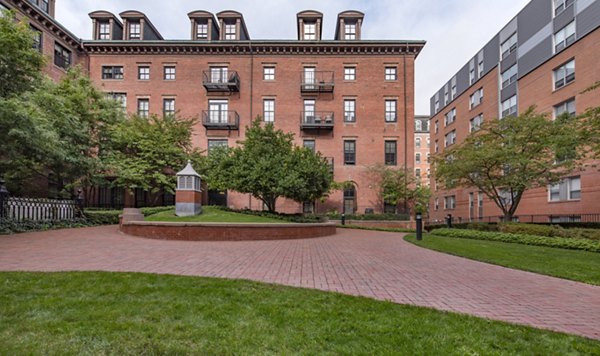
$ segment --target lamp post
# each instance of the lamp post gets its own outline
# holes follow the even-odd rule
[[[423,240],[422,239],[422,213],[418,212],[416,214],[416,239],[419,241]]]
[[[452,214],[448,214],[446,220],[447,218],[447,226],[448,228],[452,228],[452,221],[453,219]]]
[[[4,179],[0,179],[0,218],[6,217],[6,211],[5,206],[9,193],[5,185],[5,181]]]

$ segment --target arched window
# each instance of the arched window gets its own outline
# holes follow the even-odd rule
[[[344,201],[343,208],[344,206],[344,213],[347,214],[354,214],[356,210],[356,190],[354,186],[352,186],[344,189],[343,197]]]
[[[421,131],[422,129],[422,124],[420,120],[416,120],[415,123],[415,131]]]
[[[421,155],[420,153],[416,153],[415,158],[416,164],[420,164],[421,162]]]

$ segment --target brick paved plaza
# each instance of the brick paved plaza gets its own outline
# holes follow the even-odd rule
[[[30,233],[0,237],[0,271],[126,271],[245,279],[359,295],[406,304],[417,305],[550,329],[600,339],[600,287],[500,267],[448,255],[420,248],[402,240],[402,234],[353,230],[341,230],[334,236],[322,238],[286,241],[213,242],[163,241],[132,237],[119,233],[115,226]]]

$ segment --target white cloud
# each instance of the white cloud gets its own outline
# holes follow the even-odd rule
[[[427,44],[416,61],[416,93],[415,102],[417,114],[429,114],[429,98],[472,57],[509,21],[527,4],[530,0],[487,0],[483,1],[461,0],[295,0],[263,0],[259,1],[237,0],[220,1],[196,0],[171,0],[167,2],[163,0],[57,0],[56,13],[58,21],[78,36],[87,39],[91,38],[91,21],[87,14],[96,10],[107,10],[117,14],[125,10],[135,9],[145,13],[166,39],[184,39],[189,37],[189,23],[186,14],[193,10],[205,10],[215,13],[228,9],[242,12],[252,39],[296,39],[295,17],[297,12],[307,9],[314,9],[324,13],[324,39],[332,39],[338,12],[350,9],[364,11],[363,39],[381,39],[400,40],[409,39],[426,40]]]

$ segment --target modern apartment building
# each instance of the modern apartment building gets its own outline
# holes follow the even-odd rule
[[[574,114],[584,112],[588,107],[600,106],[600,92],[583,92],[600,79],[600,66],[598,60],[600,53],[600,0],[532,0],[449,80],[431,99],[432,155],[463,140],[484,121],[519,114],[534,104],[538,111],[549,113],[551,118],[566,112]],[[588,213],[597,213],[600,199],[600,174],[595,167],[564,178],[559,184],[529,191],[524,196],[517,212],[521,216],[533,214],[554,215],[550,220],[559,221],[569,215],[580,215]],[[460,189],[448,191],[437,188],[434,176],[431,182],[433,189],[433,197],[430,211],[433,220],[441,220],[448,214],[466,220],[501,215],[499,209],[478,190]]]
[[[429,116],[417,115],[419,116],[415,116],[415,138],[414,143],[415,147],[414,166],[414,173],[419,182],[424,186],[430,186],[430,144],[431,146],[429,128]]]
[[[297,27],[297,40],[252,40],[242,14],[235,11],[224,11],[214,14],[204,11],[192,11],[188,15],[190,37],[186,40],[166,40],[146,15],[138,11],[124,11],[117,15],[104,11],[91,12],[93,39],[64,41],[73,37],[53,19],[51,11],[44,11],[45,5],[32,0],[0,0],[6,7],[15,8],[43,32],[42,50],[55,60],[49,71],[62,72],[70,64],[81,64],[99,88],[122,103],[124,110],[144,116],[177,113],[181,116],[200,118],[193,134],[194,145],[204,151],[220,145],[233,146],[245,137],[245,128],[257,116],[283,130],[295,134],[295,143],[320,152],[330,162],[335,181],[352,181],[354,187],[333,193],[325,202],[278,202],[278,210],[289,212],[312,211],[324,212],[332,210],[361,213],[368,209],[382,211],[384,206],[367,172],[370,165],[383,164],[412,171],[414,152],[414,62],[426,42],[405,40],[389,41],[364,40],[362,36],[363,12],[346,11],[339,14],[332,39],[323,39],[323,15],[316,11],[301,11],[290,25]],[[262,203],[245,194],[208,191],[206,201],[238,208],[262,209]],[[141,206],[147,202],[147,193],[138,190],[132,197],[120,190],[107,189],[101,193],[100,204],[117,202],[126,206]],[[54,0],[49,0],[49,9],[54,9]],[[66,52],[55,50],[64,46]]]

